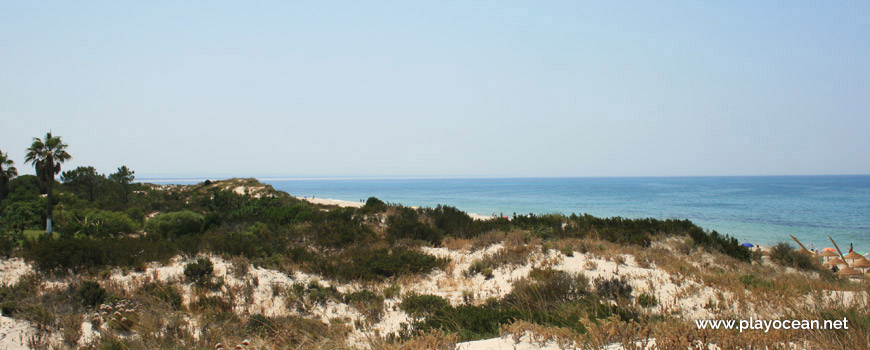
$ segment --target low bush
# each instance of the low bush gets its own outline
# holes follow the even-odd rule
[[[212,261],[209,258],[201,257],[185,265],[183,273],[188,282],[193,282],[199,286],[203,286],[207,284],[213,276],[214,269]]]
[[[387,233],[393,242],[404,239],[425,241],[435,246],[440,245],[443,235],[436,229],[415,219],[400,218],[397,216],[391,216],[388,225]]]
[[[375,280],[412,274],[427,273],[435,268],[445,266],[449,260],[436,257],[413,250],[396,246],[392,249],[382,248],[350,248],[335,256],[318,259],[314,262],[313,271],[328,277],[344,281],[353,280]]]
[[[596,292],[600,297],[610,299],[629,299],[633,290],[630,284],[625,280],[618,278],[612,278],[608,279],[600,277],[595,280]]]
[[[83,306],[93,308],[104,302],[107,296],[107,292],[98,283],[90,281],[83,281],[77,288],[75,294],[76,300]]]
[[[343,297],[344,302],[354,307],[367,317],[373,320],[379,320],[383,314],[384,310],[384,297],[368,290],[361,290],[361,291],[345,294]]]
[[[449,307],[436,310],[431,316],[414,323],[413,328],[419,332],[438,330],[456,333],[461,341],[468,341],[496,337],[500,336],[500,329],[502,325],[510,324],[521,318],[520,313],[516,310],[497,307],[461,305],[456,307]]]
[[[454,207],[439,205],[433,209],[426,209],[423,211],[425,215],[430,217],[434,223],[435,228],[446,235],[451,236],[468,238],[480,233],[474,225],[474,220],[466,213]]]
[[[364,206],[360,208],[360,213],[365,215],[366,214],[370,214],[382,212],[386,211],[387,207],[388,207],[386,203],[375,197],[369,197],[366,201]]]
[[[147,233],[160,235],[166,237],[177,237],[194,233],[199,233],[203,225],[203,215],[194,212],[189,210],[182,210],[184,211],[171,212],[159,214],[147,221],[145,229]]]
[[[7,258],[11,255],[13,251],[17,246],[17,244],[12,237],[12,235],[8,235],[0,232],[0,258]]]
[[[559,270],[547,269],[535,269],[530,272],[529,277],[514,282],[512,292],[506,300],[513,305],[520,305],[524,308],[530,308],[538,310],[545,310],[557,307],[561,304],[578,300],[587,294],[588,279],[580,274],[574,274]]]
[[[314,237],[315,243],[320,246],[338,248],[350,246],[356,244],[362,244],[375,239],[375,235],[373,231],[355,220],[336,220],[313,225],[309,234]]]
[[[88,236],[105,237],[134,232],[138,230],[140,226],[126,214],[122,212],[107,211],[95,209],[85,209],[83,210],[59,210],[57,216],[57,229],[64,234],[70,236],[76,235],[81,236]]]
[[[310,281],[307,286],[304,287],[304,297],[311,302],[319,304],[324,304],[330,300],[341,300],[342,296],[335,286],[325,286],[316,281]],[[300,289],[297,284],[292,287],[299,297],[298,292]]]
[[[127,217],[134,221],[137,225],[142,226],[145,222],[146,216],[142,209],[136,207],[132,207],[123,212]]]
[[[57,239],[48,239],[43,237],[36,241],[26,241],[24,247],[24,257],[40,271],[62,273],[69,271],[78,272],[88,270],[94,270],[106,267],[143,267],[147,262],[160,261],[165,262],[177,254],[178,250],[170,241],[145,237],[127,237],[94,239],[88,238],[76,238],[64,237]]]
[[[450,308],[450,304],[448,301],[441,297],[433,295],[426,295],[408,294],[403,298],[402,302],[399,306],[401,310],[405,311],[409,315],[415,318],[419,318],[432,315],[440,311]]]
[[[39,276],[28,274],[20,277],[17,283],[10,286],[0,285],[0,313],[5,316],[10,317],[14,316],[17,312],[22,310],[24,300],[38,294],[40,282]]]
[[[818,259],[811,255],[794,249],[788,243],[779,243],[771,248],[770,253],[770,257],[772,261],[782,266],[809,271],[821,271],[826,270]]]
[[[658,305],[658,301],[656,297],[653,295],[645,293],[643,293],[638,296],[636,300],[639,306],[646,308],[649,307],[653,307]]]

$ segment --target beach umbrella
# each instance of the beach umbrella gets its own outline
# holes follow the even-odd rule
[[[743,243],[742,246],[749,248],[754,247],[754,245],[750,243]]]
[[[844,258],[850,260],[865,258],[863,256],[853,251],[845,255]]]
[[[836,249],[829,247],[828,247],[821,249],[824,251],[835,252],[836,254]]]
[[[836,272],[836,274],[843,276],[850,276],[861,275],[863,274],[859,271],[850,267],[844,267]]]
[[[827,265],[830,266],[837,265],[846,265],[845,261],[839,258],[835,258],[831,260],[830,260],[823,265]]]
[[[820,256],[824,259],[822,260],[829,260],[835,257],[838,257],[838,254],[834,252],[828,251],[823,251],[818,255]]]
[[[833,251],[824,250],[820,255],[820,256],[827,257],[836,257],[839,255],[835,252],[831,252]]]
[[[865,269],[865,272],[868,267],[870,267],[870,260],[869,260],[862,258],[863,259],[859,259],[851,265],[852,267],[857,268]]]

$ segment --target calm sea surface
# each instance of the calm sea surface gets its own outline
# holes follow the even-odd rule
[[[853,242],[857,251],[870,251],[870,176],[787,176],[781,177],[681,177],[625,178],[434,179],[264,180],[278,189],[299,196],[312,196],[353,201],[375,196],[387,202],[413,206],[451,205],[465,211],[484,215],[522,213],[587,213],[597,216],[650,217],[662,219],[672,218],[689,219],[703,227],[736,237],[742,242],[772,244],[783,241],[793,243],[788,235],[793,234],[808,246],[811,242],[817,248],[831,246],[827,236],[831,235],[844,250]]]

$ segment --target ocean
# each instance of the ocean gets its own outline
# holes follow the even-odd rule
[[[619,216],[633,218],[643,217],[688,219],[707,229],[730,235],[743,242],[766,245],[787,242],[795,246],[789,235],[794,235],[808,246],[812,244],[818,249],[832,245],[827,235],[831,235],[845,252],[851,242],[857,251],[870,251],[870,176],[760,176],[756,177],[637,177],[615,178],[485,178],[463,179],[312,179],[298,180],[286,179],[262,180],[278,189],[294,195],[355,201],[373,196],[387,202],[413,206],[449,205],[471,213],[491,215],[562,213],[584,213],[604,217]]]

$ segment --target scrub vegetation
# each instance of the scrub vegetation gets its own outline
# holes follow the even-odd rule
[[[33,348],[49,348],[54,340],[69,348],[110,349],[191,348],[240,347],[326,349],[346,346],[351,329],[364,329],[391,312],[405,312],[410,320],[395,333],[373,335],[357,348],[450,348],[455,342],[536,333],[540,339],[600,348],[616,342],[627,346],[654,337],[662,348],[773,344],[804,342],[814,348],[861,348],[870,338],[870,321],[865,306],[824,304],[819,289],[866,293],[868,288],[831,275],[816,262],[785,246],[775,246],[769,259],[775,264],[800,269],[802,275],[786,274],[757,257],[731,237],[703,229],[687,220],[600,218],[584,214],[514,214],[508,218],[475,220],[455,207],[411,208],[370,197],[360,209],[310,204],[251,179],[231,179],[184,186],[137,183],[133,171],[123,165],[107,176],[88,166],[60,172],[60,164],[69,157],[60,138],[49,134],[31,147],[37,175],[21,175],[3,152],[0,157],[0,258],[24,260],[34,271],[0,288],[0,310],[4,316],[31,322],[38,333],[28,344]],[[677,314],[674,301],[655,298],[653,286],[641,293],[620,277],[596,278],[552,268],[554,263],[535,265],[526,276],[512,280],[510,291],[497,297],[479,298],[467,292],[460,303],[432,293],[402,292],[403,286],[440,271],[450,271],[457,264],[450,257],[431,253],[435,249],[475,251],[497,245],[501,249],[477,258],[462,272],[466,278],[486,281],[528,264],[532,256],[586,257],[584,269],[597,270],[594,257],[613,263],[617,270],[630,258],[635,267],[660,269],[674,276],[691,276],[706,285],[731,294],[734,302],[748,303],[760,298],[812,296],[820,301],[804,307],[780,305],[787,317],[816,319],[849,318],[854,327],[851,332],[770,333],[766,334],[699,330]],[[313,281],[271,285],[273,295],[283,298],[287,315],[272,315],[251,303],[264,271],[312,276],[330,283]],[[312,309],[345,305],[359,312],[366,321],[313,316]],[[166,266],[179,259],[184,260],[182,278],[164,280],[153,267]],[[143,281],[124,285],[108,276],[147,271]],[[26,235],[34,230],[45,232],[46,218],[53,218],[54,234]],[[232,262],[232,271],[219,271],[211,257]],[[84,339],[80,328],[84,321],[99,335]],[[713,310],[720,306],[712,301],[703,307]]]

